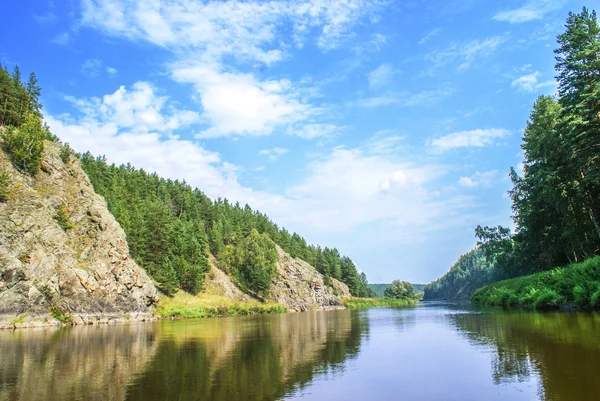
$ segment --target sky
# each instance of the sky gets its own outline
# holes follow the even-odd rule
[[[510,1],[464,0],[399,1],[377,0],[274,0],[270,1],[130,0],[27,0],[17,1],[1,0],[4,17],[0,29],[0,62],[10,70],[18,63],[24,76],[34,70],[41,85],[45,119],[52,131],[76,150],[105,156],[110,163],[129,163],[167,178],[184,180],[213,198],[223,197],[262,211],[280,226],[299,233],[310,243],[333,247],[351,257],[372,283],[397,279],[426,284],[446,272],[459,256],[475,246],[474,226],[511,224],[509,167],[519,170],[522,160],[520,141],[531,107],[538,95],[556,93],[553,50],[569,10],[579,12],[584,3],[564,0]]]

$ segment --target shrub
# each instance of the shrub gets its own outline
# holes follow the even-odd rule
[[[544,310],[557,309],[560,305],[562,298],[557,292],[551,289],[546,288],[541,290],[533,304],[535,309],[540,310]]]
[[[580,285],[576,285],[573,290],[573,298],[575,305],[576,305],[580,307],[585,307],[589,306],[590,302],[590,298],[588,292],[584,287]]]
[[[38,116],[30,113],[26,115],[24,123],[18,128],[12,127],[8,127],[2,136],[2,147],[9,155],[14,165],[19,169],[33,176],[39,171],[41,163],[44,146],[45,131]]]
[[[600,285],[597,290],[592,294],[590,301],[591,306],[595,308],[600,308]]]
[[[68,231],[70,229],[74,228],[74,226],[70,221],[70,217],[71,217],[67,207],[66,204],[63,203],[58,209],[56,214],[54,218],[57,223],[64,231]]]
[[[2,170],[0,170],[0,202],[3,202],[7,200],[9,193],[9,192],[10,179],[7,172]]]
[[[69,144],[70,143],[65,143],[61,148],[59,154],[59,156],[63,162],[64,164],[68,163],[70,159],[73,154],[73,151]]]

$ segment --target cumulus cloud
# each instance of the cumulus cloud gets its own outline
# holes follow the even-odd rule
[[[177,81],[191,84],[196,89],[203,111],[203,120],[209,127],[198,134],[202,137],[245,135],[268,135],[277,127],[301,122],[314,123],[311,119],[320,107],[311,106],[310,92],[302,89],[302,84],[283,79],[260,79],[253,73],[240,73],[239,64],[268,66],[284,59],[290,43],[284,43],[278,35],[280,29],[291,29],[293,43],[299,47],[310,37],[324,50],[330,50],[350,41],[353,36],[353,27],[365,18],[375,22],[383,0],[350,0],[342,2],[324,2],[320,0],[290,1],[227,1],[192,2],[185,0],[175,0],[168,2],[133,0],[82,0],[81,24],[101,31],[109,35],[123,37],[133,40],[143,40],[172,51],[178,61],[170,64],[171,76]],[[238,63],[231,63],[228,58],[235,58]]]
[[[494,15],[494,20],[504,22],[508,22],[512,24],[528,22],[529,21],[541,19],[547,14],[553,11],[559,10],[567,2],[564,0],[539,0],[533,1],[529,0],[521,7],[515,9],[502,11]]]
[[[455,215],[472,204],[472,198],[443,196],[429,187],[437,188],[435,181],[446,173],[447,169],[435,164],[425,166],[405,154],[386,152],[401,140],[397,134],[381,132],[368,141],[364,147],[351,149],[337,148],[316,158],[308,165],[305,178],[295,183],[291,183],[280,194],[252,189],[242,185],[238,176],[244,170],[238,166],[223,161],[218,153],[209,151],[196,142],[180,139],[175,133],[190,124],[197,116],[187,110],[179,109],[147,83],[139,82],[130,88],[122,87],[100,98],[69,99],[77,112],[47,117],[47,121],[54,133],[79,151],[89,150],[95,155],[105,155],[110,163],[130,163],[138,168],[156,172],[166,178],[185,180],[191,185],[198,187],[211,197],[222,197],[248,204],[266,213],[277,222],[307,235],[315,234],[347,232],[365,224],[384,223],[399,238],[414,241],[418,234],[458,224]],[[268,158],[280,156],[287,153],[287,148],[262,149],[259,154]]]
[[[197,134],[200,138],[247,134],[254,135],[269,135],[275,127],[285,124],[290,124],[304,120],[316,112],[315,108],[303,100],[300,91],[296,90],[288,80],[259,81],[251,74],[220,72],[202,63],[172,65],[172,76],[176,81],[193,84],[201,97],[200,101],[203,108],[203,117],[211,127]]]
[[[441,150],[444,150],[463,147],[483,147],[492,143],[497,139],[503,138],[509,135],[510,131],[503,129],[474,129],[476,130],[463,131],[450,134],[437,138],[431,141],[432,146]]]

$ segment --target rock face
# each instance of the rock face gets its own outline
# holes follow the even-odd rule
[[[324,276],[317,271],[314,267],[302,260],[294,258],[284,252],[281,248],[277,247],[278,253],[277,268],[277,272],[270,291],[270,297],[275,301],[285,306],[290,310],[303,311],[314,309],[333,308],[341,308],[343,307],[340,297],[350,297],[350,293],[348,287],[343,283],[337,280],[332,279],[331,287],[326,285]]]
[[[147,316],[158,299],[156,288],[146,273],[130,257],[125,233],[108,210],[104,199],[95,193],[87,177],[74,156],[64,164],[59,156],[60,146],[46,141],[41,171],[33,178],[14,169],[7,155],[0,150],[0,168],[8,172],[11,180],[7,202],[0,202],[0,316],[6,325],[7,315],[47,315],[50,309],[72,316],[75,323],[117,319],[125,314]]]

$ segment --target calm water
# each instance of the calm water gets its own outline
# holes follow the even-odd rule
[[[347,400],[455,400],[459,401],[510,400],[600,400],[600,316],[586,313],[554,314],[479,312],[441,304],[425,304],[413,309],[374,309],[356,312],[340,311],[180,321],[166,321],[144,324],[50,330],[0,331],[0,400]]]

